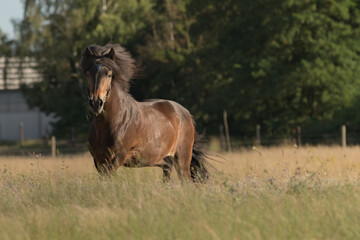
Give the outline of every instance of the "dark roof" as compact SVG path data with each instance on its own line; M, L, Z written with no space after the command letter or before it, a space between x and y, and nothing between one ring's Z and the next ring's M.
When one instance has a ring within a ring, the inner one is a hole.
M0 90L11 89L11 90L18 89L22 83L26 84L30 84L41 81L42 77L38 70L38 65L35 59L27 57L25 58L12 57L8 58L4 57L0 57Z

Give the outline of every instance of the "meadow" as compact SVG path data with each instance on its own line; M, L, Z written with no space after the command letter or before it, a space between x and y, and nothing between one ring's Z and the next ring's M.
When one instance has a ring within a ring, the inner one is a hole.
M206 184L197 184L179 181L174 171L170 183L162 183L162 172L159 168L119 169L114 177L100 177L96 172L89 154L59 157L55 159L47 158L37 154L27 157L0 157L0 239L357 239L360 235L360 147L349 147L345 149L337 146L323 146L298 148L290 146L265 148L241 149L233 153L216 153L211 162L213 166L211 180Z

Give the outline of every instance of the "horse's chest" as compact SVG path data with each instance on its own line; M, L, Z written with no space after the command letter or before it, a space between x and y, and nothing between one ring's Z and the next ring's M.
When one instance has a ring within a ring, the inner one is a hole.
M115 151L111 140L108 136L100 134L97 134L95 138L95 136L89 139L89 149L93 156L99 161L104 161L109 160L113 158L115 154Z
M92 155L99 161L108 161L114 158L115 156L115 152L112 148L101 142L99 142L95 143L89 144L89 149Z

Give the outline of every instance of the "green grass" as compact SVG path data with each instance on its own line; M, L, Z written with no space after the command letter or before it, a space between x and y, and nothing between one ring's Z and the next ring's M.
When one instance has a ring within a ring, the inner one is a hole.
M356 239L360 234L360 187L358 183L345 184L341 183L324 183L313 181L293 181L277 186L268 182L251 179L247 181L231 181L221 174L217 175L215 181L204 185L185 183L175 181L164 185L159 178L154 178L153 171L142 171L141 176L133 170L120 170L119 174L112 178L102 178L95 174L88 174L80 176L62 174L62 170L55 173L33 172L29 174L20 174L2 173L0 181L0 239Z

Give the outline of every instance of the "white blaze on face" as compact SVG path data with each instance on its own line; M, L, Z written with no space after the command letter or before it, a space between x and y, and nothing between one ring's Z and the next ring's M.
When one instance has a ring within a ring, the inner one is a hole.
M101 79L98 79L98 87L96 92L95 93L99 98L105 100L108 90L110 89L112 77L112 70L104 72L107 74L100 74L102 75L98 77Z
M105 100L107 94L110 89L111 85L112 75L112 71L110 70L106 67L99 67L99 71L90 71L92 70L87 71L86 76L88 81L89 91L89 95L90 99L96 100L99 99Z

